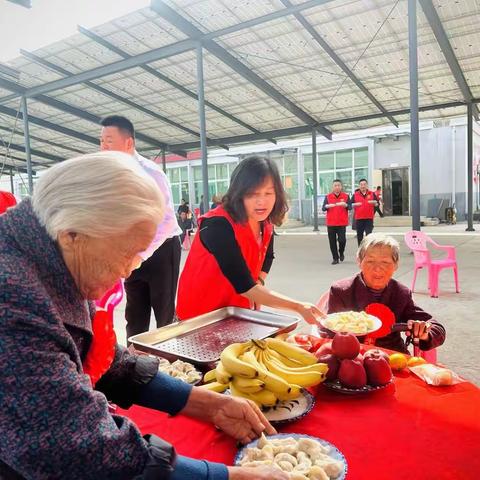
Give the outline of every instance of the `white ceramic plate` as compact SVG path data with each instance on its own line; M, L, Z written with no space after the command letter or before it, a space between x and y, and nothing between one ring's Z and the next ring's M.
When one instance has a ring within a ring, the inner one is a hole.
M351 312L340 312L336 313L328 314L324 319L323 317L320 321L323 327L332 332L347 332L357 336L363 336L376 331L381 328L382 324L381 320L377 317L367 314L367 316L371 322L372 322L373 326L365 331L357 332L340 328L338 330L334 325L335 320L344 315ZM358 311L354 313L359 313Z

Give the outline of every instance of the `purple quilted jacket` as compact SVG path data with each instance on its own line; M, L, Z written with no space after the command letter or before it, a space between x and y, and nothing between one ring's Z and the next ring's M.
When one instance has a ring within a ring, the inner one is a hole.
M91 319L95 310L81 296L64 262L56 243L51 240L35 216L29 200L25 200L17 207L0 216L0 478L55 479L130 479L142 474L154 450L158 452L158 447L143 438L135 426L126 418L109 414L105 394L121 406L128 407L135 399L139 386L149 382L158 370L156 360L129 355L124 349L118 346L114 363L97 385L104 393L92 389L89 378L82 372L82 363L91 342ZM159 448L169 469L173 454L164 445Z

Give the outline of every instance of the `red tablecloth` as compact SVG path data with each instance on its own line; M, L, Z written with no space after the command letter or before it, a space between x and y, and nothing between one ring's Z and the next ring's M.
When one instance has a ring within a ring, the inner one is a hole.
M344 454L348 463L348 478L352 480L391 480L480 479L480 390L472 384L464 383L448 387L430 387L410 373L401 373L396 376L395 383L384 390L360 396L349 396L331 392L321 385L317 390L316 404L311 413L300 421L283 426L279 431L284 432L305 433L322 438L336 445ZM183 455L231 464L236 452L235 442L208 424L183 417L169 418L164 414L140 407L132 407L129 411L118 410L135 422L143 433L154 433L175 445L178 452Z

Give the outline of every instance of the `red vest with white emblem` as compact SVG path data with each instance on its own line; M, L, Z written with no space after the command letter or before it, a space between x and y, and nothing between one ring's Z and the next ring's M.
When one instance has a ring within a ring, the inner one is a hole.
M198 233L195 237L184 268L180 277L177 298L177 315L181 321L227 306L235 306L245 308L251 308L250 301L244 296L237 294L233 286L223 274L214 256L205 248ZM273 232L273 225L265 220L264 225L261 246L257 241L248 223L242 224L236 223L221 205L199 218L199 229L204 218L221 217L226 218L232 227L243 257L254 281L258 279Z
M356 220L365 219L373 219L375 214L375 208L373 204L369 204L368 202L377 199L373 191L367 190L366 195L362 195L360 191L355 191L353 203L361 203L361 206L354 207L354 215Z
M347 207L332 207L327 210L326 215L326 226L347 226L349 222L348 215L348 211ZM329 193L327 196L327 204L333 204L341 202L348 202L349 198L345 192L341 192L337 197L334 193Z

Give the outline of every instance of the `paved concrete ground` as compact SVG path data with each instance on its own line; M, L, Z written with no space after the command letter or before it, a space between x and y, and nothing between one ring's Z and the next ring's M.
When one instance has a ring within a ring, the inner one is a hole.
M426 272L418 272L415 298L419 305L431 314L447 328L447 342L438 349L438 360L480 386L480 351L479 347L480 331L480 291L478 287L480 268L480 226L476 224L477 232L465 233L465 225L431 227L424 229L440 243L455 245L457 249L461 293L455 293L452 269L441 272L440 297L436 299L429 297L426 286ZM315 302L323 292L327 290L333 281L349 276L357 272L357 266L355 261L356 241L351 230L348 235L346 259L342 264L332 266L328 243L324 228L317 234L312 233L311 227L304 227L299 229L280 231L280 235L275 238L275 260L268 279L268 285L274 290L304 301ZM411 283L413 271L413 258L402 241L406 227L381 228L393 234L402 244L400 266L394 277L407 285ZM125 342L124 303L117 308L115 315L116 328L120 342ZM182 253L182 266L186 257L186 252ZM153 320L150 328L154 328Z

